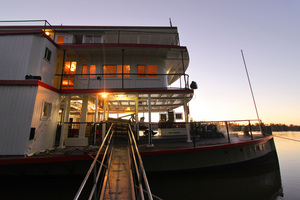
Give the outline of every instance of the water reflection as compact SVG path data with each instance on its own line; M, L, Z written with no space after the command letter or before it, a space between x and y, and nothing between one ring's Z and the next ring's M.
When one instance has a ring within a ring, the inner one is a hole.
M211 200L218 199L227 199L233 200L235 199L252 200L256 199L261 200L268 200L275 199L282 194L281 179L279 167L277 158L268 164L236 169L224 170L205 172L168 174L152 175L148 176L152 192L159 197L163 199L173 199L171 200L180 199L207 199Z

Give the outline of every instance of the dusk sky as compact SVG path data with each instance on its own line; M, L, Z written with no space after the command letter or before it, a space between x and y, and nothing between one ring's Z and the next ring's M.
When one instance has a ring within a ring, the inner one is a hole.
M153 0L149 1L139 0L116 0L112 1L90 0L83 1L75 0L52 1L30 0L22 1L11 0L0 3L0 20L20 20L43 19L47 20L53 25L78 25L121 26L169 26L169 18L171 18L173 26L178 27L181 45L187 47L190 55L190 64L187 72L190 76L190 81L194 80L199 85L194 97L190 104L191 117L195 120L219 120L256 119L256 115L241 54L241 49L243 50L260 118L266 123L283 123L300 125L300 0L251 0L171 0Z

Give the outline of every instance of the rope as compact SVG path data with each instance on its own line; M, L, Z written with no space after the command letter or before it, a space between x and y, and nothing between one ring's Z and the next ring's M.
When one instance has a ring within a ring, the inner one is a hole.
M272 135L279 138L280 138L289 140L297 142L300 142L300 140L293 139L279 136L275 135Z

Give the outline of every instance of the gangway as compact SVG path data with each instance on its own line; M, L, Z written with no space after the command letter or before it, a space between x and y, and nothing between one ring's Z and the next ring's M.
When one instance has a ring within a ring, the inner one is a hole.
M89 197L88 199L98 200L113 199L132 199L143 200L145 199L152 200L153 198L148 182L146 174L143 165L130 124L130 123L122 121L114 121L110 126L96 155L77 193L74 198L74 200L78 200L83 190L90 190ZM93 183L91 184L87 184L88 181ZM126 129L123 129L125 125ZM102 160L100 160L102 156Z

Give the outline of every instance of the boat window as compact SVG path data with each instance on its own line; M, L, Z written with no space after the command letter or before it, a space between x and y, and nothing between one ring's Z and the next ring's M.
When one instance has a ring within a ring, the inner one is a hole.
M64 44L64 42L65 36L58 36L57 39L57 44Z
M155 65L148 65L148 77L155 78L157 77L157 66Z
M51 50L50 50L46 47L44 58L48 61L50 62L51 58L51 54L52 54Z
M137 68L138 73L138 77L146 77L147 72L146 69L146 65L138 65Z
M87 65L83 65L82 68L82 73L81 71L82 77L87 77Z
M96 75L96 65L90 65L90 78L95 78L96 77L95 73Z
M116 77L116 65L104 65L103 68L103 75L104 73L103 77Z
M69 61L65 62L64 72L62 84L62 89L74 89L74 80L76 69L77 62L73 61Z
M41 118L44 119L44 120L49 118L51 114L52 104L47 102L44 102L42 112Z
M123 68L124 78L126 78L130 77L130 65L123 65ZM117 77L120 77L121 79L122 75L122 65L117 65Z

